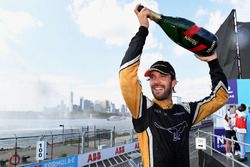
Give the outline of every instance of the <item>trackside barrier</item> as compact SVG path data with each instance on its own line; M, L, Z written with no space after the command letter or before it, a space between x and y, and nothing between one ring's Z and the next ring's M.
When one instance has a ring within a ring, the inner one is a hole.
M0 138L0 167L5 166L11 165L12 167L21 166L27 164L37 163L36 153L37 141L42 141L46 142L46 149L47 151L45 160L52 160L60 158L72 156L78 154L84 154L84 153L99 149L103 149L109 147L113 147L117 145L125 144L130 143L137 141L137 137L133 129L123 130L107 129L97 129L96 127L92 128L86 127L88 128L76 129L65 129L63 133L54 133L51 131L45 131L48 133L40 133L39 135L29 136L18 136L12 137Z
M74 155L72 156L67 157L63 158L59 158L54 160L45 161L45 162L30 164L21 166L18 167L77 167L78 161L78 155Z
M129 144L117 146L115 147L107 148L100 150L95 151L84 154L82 154L78 155L78 166L83 166L99 162L99 161L103 161L103 160L107 159L120 155L131 152L135 151L139 149L139 145L138 142L134 142Z
M217 150L213 148L212 143L214 143L213 140L213 138L217 138L221 140L228 140L232 142L232 144L233 146L235 142L236 143L242 144L246 146L250 146L250 144L245 143L231 139L229 139L223 136L216 135L211 132L206 132L199 129L197 131L197 136L200 137L201 137L202 134L204 134L208 135L210 139L209 138L210 142L209 141L210 145L207 145L205 146L211 150L210 153L210 155L213 156L213 151L225 157L226 158L231 160L232 162L232 167L234 167L236 163L242 166L243 167L247 167L249 166L235 159L234 156L230 157L226 157L226 155ZM199 160L201 160L204 158L200 157L199 158ZM205 162L198 162L202 164ZM198 155L200 156L201 154ZM232 151L234 151L233 149Z
M139 150L139 146L138 142L133 142L135 143L126 144L109 148L101 149L102 150L93 151L88 153L80 154L58 159L45 161L40 163L36 163L20 166L18 167L79 167L92 164L107 159L120 155L122 155L126 153L129 153L134 151Z

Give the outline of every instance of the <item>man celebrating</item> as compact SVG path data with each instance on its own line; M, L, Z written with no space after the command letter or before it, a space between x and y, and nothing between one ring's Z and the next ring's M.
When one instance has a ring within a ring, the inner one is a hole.
M138 18L140 25L139 30L132 39L122 61L119 74L121 91L125 101L132 115L133 125L138 137L140 150L142 155L142 160L144 167L182 167L184 166L189 167L189 131L192 126L219 109L227 102L228 93L227 92L227 80L218 62L216 54L214 54L208 57L196 56L199 59L208 63L210 70L210 74L212 82L212 90L210 95L199 101L179 104L173 104L172 99L172 92L177 83L176 78L176 74L174 69L169 62L163 61L156 61L145 73L145 77L148 77L150 86L154 99L152 100L143 95L139 79L137 74L140 62L140 58L145 41L148 34L149 20L151 14L149 9L145 8L138 12L139 3L134 10Z

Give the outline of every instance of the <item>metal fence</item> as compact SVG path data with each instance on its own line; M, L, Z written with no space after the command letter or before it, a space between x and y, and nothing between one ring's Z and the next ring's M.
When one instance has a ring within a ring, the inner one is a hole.
M46 141L47 145L46 150L46 160L50 160L58 158L92 151L98 149L113 146L120 144L128 143L135 140L135 134L134 130L115 131L115 127L112 129L98 129L95 127L91 128L87 127L80 129L67 129L61 133L54 134L52 130L49 134L45 134L30 136L19 136L4 138L0 138L0 167L11 166L17 166L25 164L37 162L36 157L36 145L37 141Z
M197 136L199 137L206 138L206 147L209 148L207 151L211 156L214 156L215 152L216 153L221 156L225 159L224 165L226 166L230 166L235 167L236 165L238 166L247 167L249 166L237 160L234 156L230 157L228 157L223 153L213 148L213 147L214 140L217 140L217 138L231 141L232 142L232 146L236 143L242 144L246 146L250 146L250 144L245 143L231 139L229 139L223 136L216 135L211 132L201 131L203 130L198 129L197 132ZM231 160L230 162L227 160Z

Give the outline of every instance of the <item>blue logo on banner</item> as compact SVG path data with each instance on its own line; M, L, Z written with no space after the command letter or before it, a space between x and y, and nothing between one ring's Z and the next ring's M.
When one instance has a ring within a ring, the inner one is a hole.
M75 155L73 156L72 156L64 158L57 159L49 161L38 163L31 164L22 166L23 167L77 167L78 163L78 157L79 156Z
M225 139L221 137L216 137L215 135L214 140L214 148L219 151L223 153L225 153L225 145L226 141ZM223 128L215 128L214 130L214 134L216 135L225 137L225 129Z
M228 104L238 104L238 99L237 84L237 80L228 80L228 94L229 92L228 100Z

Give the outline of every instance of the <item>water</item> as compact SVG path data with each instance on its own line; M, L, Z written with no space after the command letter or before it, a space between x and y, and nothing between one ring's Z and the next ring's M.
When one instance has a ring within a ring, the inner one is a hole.
M98 129L112 129L115 127L115 132L121 131L132 130L132 123L131 118L128 118L117 121L109 121L106 119L97 119L91 118L89 119L0 119L0 148L15 148L15 137L36 136L62 134L62 128L58 125L64 125L64 130L65 134L76 133L81 132L83 126L85 129L88 125L91 132L94 128L94 126ZM18 139L18 146L25 147L34 146L35 142L39 138L32 138ZM63 138L60 136L54 136L54 143L59 141ZM8 139L3 141L3 138L13 138L12 140Z
M64 125L64 129L66 130L75 129L80 129L87 126L92 127L96 126L96 128L107 129L112 129L115 125L115 127L117 131L121 131L125 130L132 129L132 123L131 118L125 118L127 119L116 121L108 121L105 119L51 119L0 119L0 138L9 137L15 137L15 135L19 137L21 136L34 135L38 135L38 133L40 133L44 131L49 131L53 133L54 134L62 131L62 127L58 126L60 125Z

